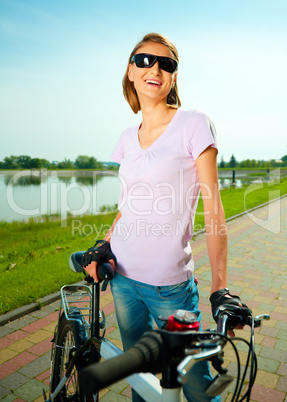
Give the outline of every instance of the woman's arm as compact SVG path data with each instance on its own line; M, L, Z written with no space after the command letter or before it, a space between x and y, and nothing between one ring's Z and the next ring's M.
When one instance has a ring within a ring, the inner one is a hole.
M104 240L110 243L110 240L115 226L117 222L122 216L120 211L119 211L113 223L108 232L104 238Z
M97 268L97 262L93 261L90 264L85 267L85 269L91 277L92 276L98 283ZM112 233L117 222L121 217L122 216L120 211L119 211L112 225L103 240L107 241L109 244L112 234ZM115 271L115 264L114 260L110 259L109 262L112 266Z
M221 200L218 181L217 160L217 149L209 147L195 160L197 168L201 192L203 200L205 221L207 246L212 272L212 282L211 293L227 287L227 264L228 242L227 230L224 212Z
M221 200L218 181L217 160L217 150L209 146L196 160L201 191L203 200L205 217L206 235L207 246L212 272L212 279L211 294L221 289L227 288L227 265L228 243L227 229L226 225L224 212ZM228 331L229 336L234 337L235 335L233 330ZM226 299L232 298L231 294L225 294ZM236 328L241 329L244 327L240 324ZM242 305L239 298L238 303L241 307ZM226 304L226 301L221 302Z

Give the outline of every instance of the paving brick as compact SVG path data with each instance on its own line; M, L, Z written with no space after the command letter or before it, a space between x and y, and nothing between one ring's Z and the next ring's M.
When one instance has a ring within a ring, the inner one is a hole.
M22 398L26 398L24 400L28 402L32 402L33 401L37 398L43 393L43 389L48 390L48 386L34 379L31 380L14 391L15 395L16 395Z
M261 343L263 347L264 346L267 346L273 348L276 342L276 338L272 338L272 337L265 336Z
M7 361L9 362L4 362L4 363L0 365L0 380L6 377L12 373L16 371L20 368L20 366L12 362L11 362Z
M283 329L287 330L287 322L283 322L279 321L276 323L276 328Z
M110 390L118 393L122 393L122 391L124 391L128 386L128 384L126 380L123 380L119 381L114 384L113 384L110 386L109 387Z
M277 374L282 375L286 377L287 377L287 364L283 363L281 363L281 364L278 370L277 369Z
M7 334L7 339L8 338L14 341L14 342L22 339L28 336L30 334L26 332L21 330L18 330L13 332L8 335Z
M278 294L279 292L280 294L280 289L278 288L272 288L271 287L270 292Z
M4 338L1 338L0 349L1 350L5 348L13 343L14 343L14 341L6 337L2 337Z
M283 376L281 376L276 386L276 389L280 391L282 391L286 393L287 393L287 377Z
M47 370L50 366L50 353L44 355L39 357L32 362L23 367L19 370L19 372L31 378L35 377Z
M51 304L45 306L39 310L34 311L30 314L34 317L37 318L41 318L48 317L46 316L55 312L55 311L59 306L60 302L58 301Z
M126 396L130 398L132 398L132 391L131 386L128 386L122 393L122 395Z
M278 349L279 349L286 352L287 355L287 341L285 340L278 339L275 345L275 348Z
M239 377L238 376L237 366L237 362L233 361L229 363L227 367L228 371L228 374L232 375L235 378ZM243 374L245 369L245 367L242 363L240 366L240 378L242 379ZM247 378L249 378L250 370L248 367L247 374ZM236 381L233 381L233 388L234 386L234 382Z
M13 329L10 328L5 325L1 327L0 328L0 339L5 336L14 331L13 330Z
M280 313L275 312L271 312L270 315L271 319L277 320L280 321L287 322L287 315Z
M265 371L267 371L275 374L275 373L279 375L281 373L278 373L278 367L280 366L280 362L275 360L265 358L257 355L258 370L259 369Z
M101 398L101 401L104 402L126 402L130 400L129 398L123 395L118 394L112 391L109 391L106 395Z
M54 334L56 325L57 325L57 322L53 322L48 325L44 327L43 326L43 330L50 332L53 334Z
M275 312L281 313L285 315L287 315L287 308L285 307L280 306L276 306L274 309Z
M0 381L0 385L8 389L9 391L14 390L19 387L26 383L26 382L30 380L29 378L25 376L20 373L16 372L14 372L6 377Z
M8 395L9 392L8 389L4 388L1 386L0 387L0 397L3 402L3 398L7 395Z
M261 303L260 303L258 307L260 307L258 308L267 312L265 313L268 313L272 311L274 311L275 308L273 304Z
M5 348L0 351L0 364L1 364L6 361L10 360L12 358L17 355L17 352L9 349L10 348Z
M272 300L277 297L277 292L271 292L273 291L268 292L266 291L262 291L260 294L261 297L265 297L273 299Z
M9 346L9 349L14 350L12 351L17 351L19 353L27 349L33 345L32 343L25 339L22 339L22 340L15 342Z
M42 381L43 381L43 380L48 378L50 374L50 369L47 370L39 375L39 376L36 377L37 380Z
M279 361L285 363L287 363L287 354L286 350L284 353L284 351L264 346L260 352L260 356L268 358Z
M34 322L26 326L22 327L22 330L31 333L33 333L37 331L50 324L51 324L51 322L44 318L37 320Z
M263 325L266 327L273 327L271 328L277 327L277 325L278 321L276 320L271 319L267 321L266 322L265 320Z
M279 379L279 375L264 371L260 370L257 370L256 380L256 384L258 384L264 386L274 389L276 386Z
M54 311L56 312L51 313L45 317L47 319L45 320L51 321L53 322L58 321L59 316L59 312L58 311Z
M287 340L287 330L281 329L283 330L280 330L277 336L278 338L283 340Z
M104 310L105 315L108 315L114 311L115 307L114 308L114 303L112 302L103 307L103 312Z
M37 357L37 355L30 353L26 351L24 351L11 359L10 361L15 363L22 367L30 363L36 359Z
M254 296L253 300L256 301L260 302L258 303L270 304L272 302L272 298L267 298L260 296Z
M267 327L266 326L262 326L260 329L260 334L265 335L272 337L276 337L279 331L279 329Z
M121 342L121 337L119 329L117 329L113 331L109 334L109 338L114 340L115 339Z
M29 315L24 316L26 317L21 318L11 322L5 325L13 330L17 330L37 320L38 319Z
M46 339L35 345L34 345L27 350L27 351L37 355L39 356L42 355L50 350L51 350L52 344L51 342L52 338L51 336L50 338Z
M50 332L42 329L32 334L26 338L25 338L26 340L31 342L32 343L38 343L50 337L51 336L51 332Z

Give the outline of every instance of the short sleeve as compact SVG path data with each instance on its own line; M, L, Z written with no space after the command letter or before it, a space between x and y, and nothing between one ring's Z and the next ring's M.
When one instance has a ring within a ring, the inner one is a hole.
M192 120L188 138L188 149L194 160L196 160L201 153L208 147L211 146L218 149L216 135L216 131L214 126L210 118L202 112L197 112L192 116Z
M114 150L111 155L111 160L116 161L114 162L120 163L124 156L124 152L123 139L123 134L122 134L119 139Z

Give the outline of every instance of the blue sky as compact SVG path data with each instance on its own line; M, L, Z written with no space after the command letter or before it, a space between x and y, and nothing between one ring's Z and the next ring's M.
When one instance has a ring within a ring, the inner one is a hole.
M0 160L9 155L25 154L50 160L74 159L80 154L94 156L100 160L108 160L120 133L128 126L138 123L142 115L134 115L122 94L121 80L126 68L128 57L135 44L148 32L159 32L169 37L178 49L180 58L178 84L183 109L200 109L207 113L213 121L217 130L219 147L219 159L229 160L232 152L238 160L249 158L262 159L280 158L287 153L287 126L286 121L287 95L287 0L233 0L147 1L47 0L0 0L0 133L1 137Z

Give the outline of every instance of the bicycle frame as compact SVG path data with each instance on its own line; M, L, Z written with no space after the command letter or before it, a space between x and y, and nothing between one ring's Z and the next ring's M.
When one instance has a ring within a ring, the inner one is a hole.
M138 374L134 374L126 378L126 380L136 392L148 401L157 402L183 402L182 391L182 386L175 389L165 389L161 387L159 379L150 373L140 373ZM100 355L106 360L119 355L124 352L120 349L109 340L105 338L98 339L96 338L90 338L75 355L71 361L64 376L55 390L48 400L45 402L52 402L64 386L67 381L72 370L76 362L88 347L92 344L97 348L100 343Z
M105 316L101 317L100 310L100 284L91 279L87 281L92 284L92 289L85 285L66 285L61 290L61 296L62 300L59 313L59 324L62 311L65 316L66 320L78 321L78 331L85 327L87 336L83 336L86 340L83 345L78 345L79 348L74 355L70 353L68 365L65 373L54 391L47 400L44 394L45 402L52 402L66 384L75 365L89 348L91 352L88 359L89 363L99 363L101 356L106 360L122 355L124 352L109 340L100 335L100 328L104 330L105 324ZM166 365L163 372L161 383L156 376L150 373L139 373L128 376L126 380L136 392L146 400L152 402L183 402L182 386L187 380L187 373L197 361L208 360L222 354L223 346L220 342L216 341L201 350L199 348L195 354L191 348L190 353L186 348L185 357L175 366L170 359L167 367ZM217 334L226 338L228 320L233 311L229 312L224 309L218 321ZM218 394L211 393L225 388L231 379L221 377L217 383L218 379L214 378L213 388L206 391L210 396ZM250 323L250 318L238 317L246 320L243 323L250 325L254 331L254 326L260 326L262 319L270 319L268 315L259 316L254 318L251 313L252 321L252 326ZM91 386L86 387L86 391L88 395L97 390L93 385L93 377L89 377ZM166 336L174 336L172 331L158 330L158 332L167 340ZM80 300L85 296L89 298L89 307L78 304L88 302ZM52 350L51 364L54 360L54 356L56 344ZM187 331L184 337L191 335L193 337L194 331ZM88 372L85 367L83 373L84 379ZM93 399L97 401L97 394L93 394ZM226 373L217 368L218 373ZM55 340L58 329L57 325L55 333ZM192 338L185 338L190 342ZM132 371L125 370L126 374ZM176 335L176 340L179 340L178 335ZM206 336L204 332L201 335ZM180 343L175 345L181 345L181 339ZM250 384L252 378L250 375ZM88 340L88 332L90 335ZM252 383L254 383L255 375ZM68 299L72 296L71 300Z
M100 336L99 332L101 315L99 299L100 293L100 285L92 280L92 289L85 285L66 285L61 288L61 303L59 313L59 318L63 310L67 320L76 320L70 317L70 307L75 303L81 303L80 298L86 296L90 296L90 303L89 307L79 307L83 317L88 316L90 323L85 318L85 325L91 332L91 336L79 350L71 360L65 374L61 380L57 387L46 402L52 402L65 385L74 366L83 353L92 345L92 361L97 361L96 354L100 354L100 356L106 360L119 355L124 352L109 340ZM166 389L161 387L159 379L154 375L150 373L133 374L125 379L136 392L148 401L159 402L183 402L182 386L172 389ZM68 299L72 296L71 300Z
M80 298L86 296L90 296L90 307L80 307L81 310L88 310L88 314L82 313L83 316L88 316L90 321L85 320L85 326L89 327L91 331L91 336L79 350L72 359L63 377L54 392L51 394L49 400L45 399L46 402L52 402L65 385L74 366L83 353L92 345L93 354L92 361L96 361L95 357L95 353L100 353L100 356L106 360L119 355L124 352L109 340L99 335L100 319L99 297L100 291L100 285L92 280L92 289L85 285L66 285L61 288L61 304L59 312L59 318L63 310L67 320L75 320L75 318L71 318L69 313L70 307L74 303L81 303ZM137 393L147 400L155 402L183 402L182 386L175 389L165 389L161 387L159 378L150 373L139 373L127 377L126 380ZM72 300L68 299L73 294Z
M142 396L145 400L149 401L158 402L164 401L169 402L182 402L182 387L174 389L166 389L161 387L159 379L151 373L141 373L137 374L134 374L126 378L126 380L137 393ZM101 356L106 360L110 358L115 357L123 353L123 351L116 346L110 341L104 338L101 341Z

